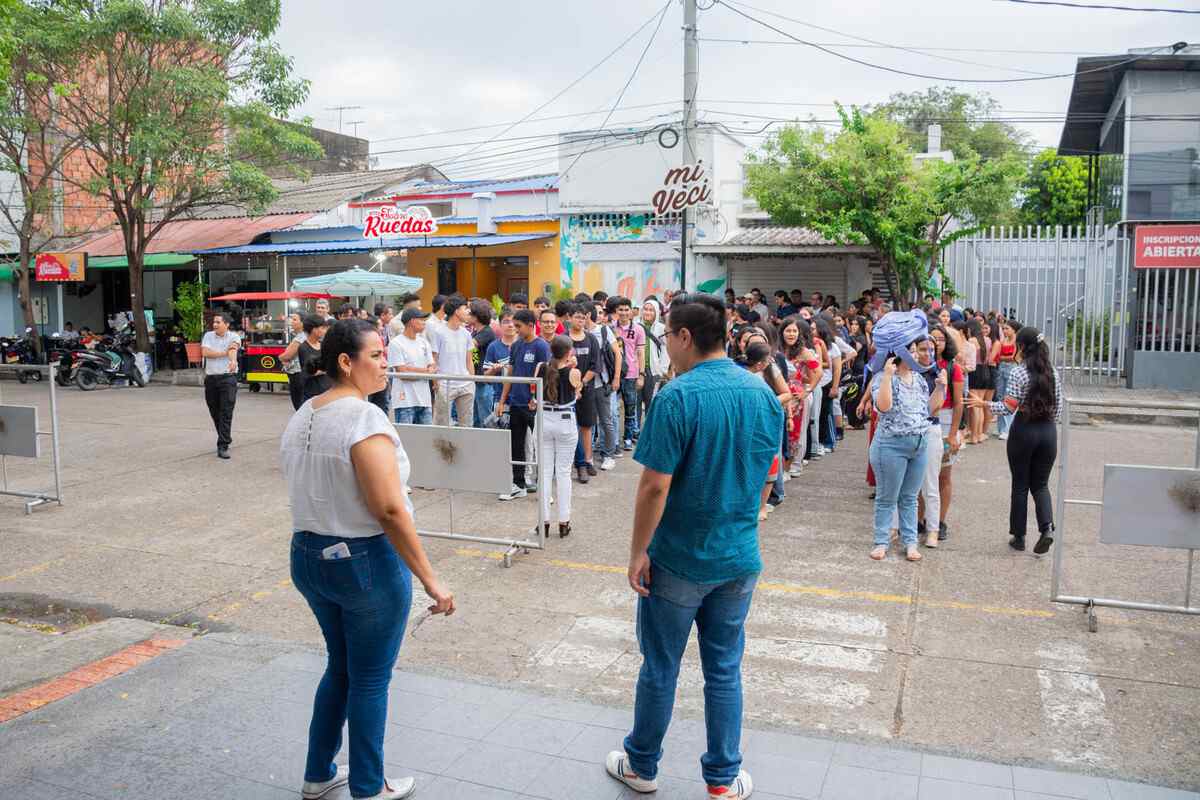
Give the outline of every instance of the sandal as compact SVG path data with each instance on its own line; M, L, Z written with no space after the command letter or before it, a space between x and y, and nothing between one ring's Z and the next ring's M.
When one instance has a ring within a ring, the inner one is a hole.
M906 559L911 562L921 561L923 557L915 544L913 545L909 545L906 550Z
M870 552L870 558L877 561L880 561L885 559L887 552L887 546L880 545L873 548Z

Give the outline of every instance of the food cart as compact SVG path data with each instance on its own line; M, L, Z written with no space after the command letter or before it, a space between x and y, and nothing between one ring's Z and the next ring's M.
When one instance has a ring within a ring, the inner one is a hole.
M288 378L280 358L292 336L286 313L278 320L267 315L250 317L242 313L243 345L239 378L247 383L251 392L259 392L264 384L273 392L276 384L288 385ZM244 312L246 303L257 302L321 299L333 299L336 295L314 292L242 292L211 297L210 301L242 302Z

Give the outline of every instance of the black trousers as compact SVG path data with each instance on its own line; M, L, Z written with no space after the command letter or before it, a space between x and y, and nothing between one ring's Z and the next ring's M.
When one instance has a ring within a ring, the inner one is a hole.
M1023 537L1026 533L1028 498L1032 494L1039 532L1047 532L1053 525L1053 511L1048 482L1057 454L1057 434L1056 425L1053 421L1029 422L1024 414L1018 413L1014 420L1007 443L1007 455L1012 476L1010 506L1010 534Z
M216 432L218 448L227 448L231 443L231 428L237 392L237 377L233 374L207 375L205 379L205 397Z
M288 377L289 391L290 397L294 410L298 410L305 400L303 392L304 388L304 377L302 373L289 373Z
M831 383L822 389L821 401L819 409L818 426L818 444L824 444L831 440L831 433L830 429L831 425L831 412L835 387Z
M526 406L509 404L510 420L511 452L514 461L529 461L526 451L526 435L534 429L535 421L535 413ZM512 464L513 482L516 486L526 488L525 471L526 467L522 464Z

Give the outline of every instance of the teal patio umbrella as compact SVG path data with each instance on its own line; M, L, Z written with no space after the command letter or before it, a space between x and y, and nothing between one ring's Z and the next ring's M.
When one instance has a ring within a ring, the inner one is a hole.
M364 270L355 266L346 271L325 275L297 279L292 282L292 291L318 292L345 297L392 296L418 291L423 286L423 280L417 277Z

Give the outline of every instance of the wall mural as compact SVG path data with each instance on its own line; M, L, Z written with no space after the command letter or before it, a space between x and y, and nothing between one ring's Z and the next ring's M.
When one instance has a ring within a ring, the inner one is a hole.
M576 277L580 270L580 246L585 243L608 242L657 242L680 241L682 225L647 225L648 214L632 214L629 219L629 224L624 226L595 226L585 225L577 214L568 216L565 228L560 237L561 246L560 269L560 286L576 287ZM584 283L588 282L585 274Z

